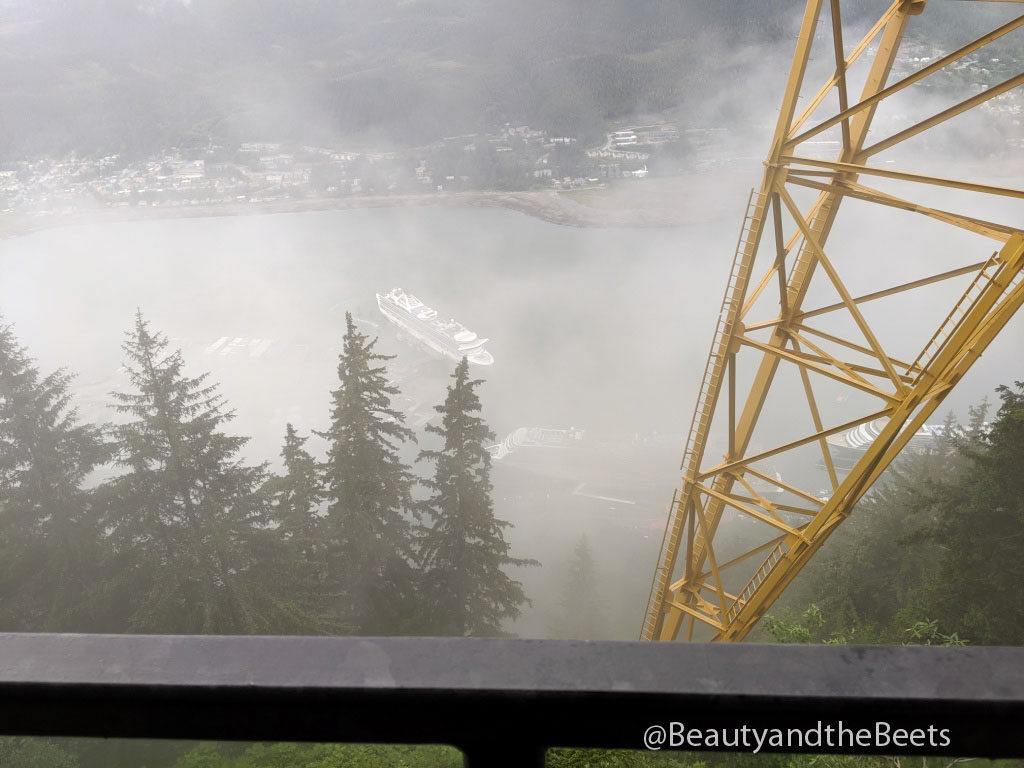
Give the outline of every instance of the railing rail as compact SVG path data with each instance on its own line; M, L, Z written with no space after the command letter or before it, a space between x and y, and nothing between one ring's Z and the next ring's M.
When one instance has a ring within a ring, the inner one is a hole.
M727 729L750 728L810 729L840 722L851 730L887 723L891 729L948 729L948 743L898 746L859 743L766 745L759 751L900 754L1005 757L1024 755L1019 729L1024 719L1024 648L789 646L714 644L626 643L449 638L216 637L0 634L0 733L12 735L327 742L440 743L462 748L471 766L541 766L546 747L643 748L644 734L650 726ZM728 747L704 744L703 751Z

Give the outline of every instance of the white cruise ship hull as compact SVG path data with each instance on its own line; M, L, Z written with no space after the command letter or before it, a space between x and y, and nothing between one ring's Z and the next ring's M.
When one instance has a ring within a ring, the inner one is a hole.
M490 365L495 361L490 352L481 347L487 340L476 340L466 345L461 345L454 339L432 326L429 320L421 320L395 304L386 295L376 294L379 309L386 318L416 339L429 349L457 362L465 356L470 363L478 365Z

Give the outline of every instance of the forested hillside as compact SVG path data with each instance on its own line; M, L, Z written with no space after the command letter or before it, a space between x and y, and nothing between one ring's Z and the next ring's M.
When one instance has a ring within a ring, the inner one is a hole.
M275 2L271 0L94 0L8 0L0 9L0 151L5 158L70 151L142 154L191 141L347 141L408 146L515 122L592 141L601 135L607 122L669 109L700 126L723 116L707 112L723 106L711 96L743 80L746 67L767 65L760 54L788 55L803 4L800 0L721 3L708 0L371 0ZM939 9L923 16L918 35L959 40L966 33L961 16ZM844 3L848 19L857 20L882 11L884 3L857 0ZM1000 10L980 9L970 15L978 30L988 29ZM731 115L742 122L742 99Z
M827 641L897 644L918 642L1017 645L1024 643L1024 559L1021 554L1024 543L1024 381L998 389L999 405L978 407L965 427L966 437L941 441L929 454L903 456L799 576L760 631L760 640Z

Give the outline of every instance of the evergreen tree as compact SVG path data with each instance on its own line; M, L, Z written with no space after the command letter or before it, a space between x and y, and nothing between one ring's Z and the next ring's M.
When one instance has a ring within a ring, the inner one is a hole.
M604 629L604 620L599 606L594 565L591 550L586 536L582 536L577 543L562 591L559 605L560 613L552 628L552 636L557 638L593 640L601 639Z
M125 473L107 485L107 524L114 547L117 578L110 580L112 602L126 606L119 619L128 630L162 633L260 633L296 631L305 627L303 615L282 593L289 581L279 577L284 554L279 537L271 527L271 508L263 488L267 475L266 466L247 466L237 457L247 438L226 435L220 428L234 417L206 375L186 377L181 351L169 352L166 337L152 331L140 312L123 345L128 376L136 392L114 392L116 410L129 419L115 428L119 451L117 461Z
M508 576L502 569L507 566L536 565L535 561L512 558L503 531L511 524L495 518L491 497L490 456L484 445L495 436L477 413L482 409L475 388L482 381L469 379L468 361L464 357L456 369L444 405L434 407L442 416L442 426L427 425L427 430L443 438L442 449L421 451L420 459L436 463L434 478L425 482L433 494L421 505L431 525L422 534L420 546L424 599L427 604L431 632L440 635L481 636L502 634L502 620L517 618L527 600L521 584Z
M264 487L271 500L273 518L279 534L288 547L289 561L286 566L291 576L295 599L305 604L311 614L323 612L323 603L327 597L327 548L325 542L325 520L320 515L323 493L320 483L320 468L317 461L304 447L309 437L301 437L290 422L286 427L285 441L281 453L285 470L283 474L271 476Z
M1002 402L989 430L983 429L984 412L971 411L970 440L961 444L961 451L968 462L967 471L953 482L940 482L935 494L939 515L929 534L940 552L938 567L926 590L924 604L914 618L937 618L942 627L949 628L979 644L1019 645L1024 642L1024 561L1020 554L1024 541L1024 382L1016 382L1016 390L1003 386L997 389Z
M332 394L332 421L329 430L319 434L331 443L324 469L324 485L327 504L328 580L336 588L336 616L363 634L402 634L413 630L415 620L412 613L415 603L414 540L411 522L413 476L398 454L405 441L416 441L412 431L405 426L403 415L392 407L391 399L399 390L387 383L385 363L391 357L374 352L376 342L358 331L349 312L338 367L339 386Z
M1000 387L1001 407L989 425L987 402L970 409L968 422L961 428L950 417L930 452L900 458L859 505L849 521L828 541L779 601L780 619L765 618L764 628L773 637L790 636L787 622L811 602L817 624L808 626L811 640L840 638L856 643L927 643L1018 644L1024 641L1024 593L1018 587L1024 580L1020 547L1024 534L1024 382L1014 388Z
M69 392L72 376L62 369L44 376L15 339L10 326L0 326L0 619L5 629L42 631L67 630L86 631L97 628L87 588L97 579L99 529L86 491L81 487L86 476L110 457L99 428L78 423Z
M856 643L899 643L904 641L906 627L934 611L922 606L922 593L941 551L928 533L938 517L942 482L963 474L967 462L958 449L963 439L979 429L987 407L971 408L971 420L966 428L958 424L952 413L947 415L943 428L927 451L902 453L858 505L850 518L800 574L780 600L781 613L785 619L793 618L808 605L820 606L819 616L824 620L814 639L843 636Z
M307 562L313 563L322 561L322 520L318 514L323 495L320 485L320 475L318 462L303 448L309 437L300 437L292 424L288 422L281 456L284 463L284 474L272 476L267 482L266 489L270 495L273 508L273 516L283 536L292 543Z

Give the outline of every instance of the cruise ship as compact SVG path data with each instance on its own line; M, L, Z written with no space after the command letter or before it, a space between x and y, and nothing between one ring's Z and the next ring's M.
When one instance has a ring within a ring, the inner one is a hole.
M489 365L494 362L493 356L484 347L488 339L479 337L457 321L441 319L436 310L430 308L417 298L398 287L386 293L376 295L379 309L391 321L433 350L456 361L466 357L471 364Z
M519 427L509 434L505 439L498 443L487 447L493 459L499 460L521 449L538 448L563 448L577 446L583 437L583 432L574 428L564 429L556 429L536 427Z
M877 439L888 422L888 419L882 418L861 425L841 434L832 435L826 438L828 443L836 447L862 453ZM938 424L924 424L913 435L904 450L909 453L924 453L933 448L945 432L945 426ZM954 426L954 435L963 437L963 429Z

